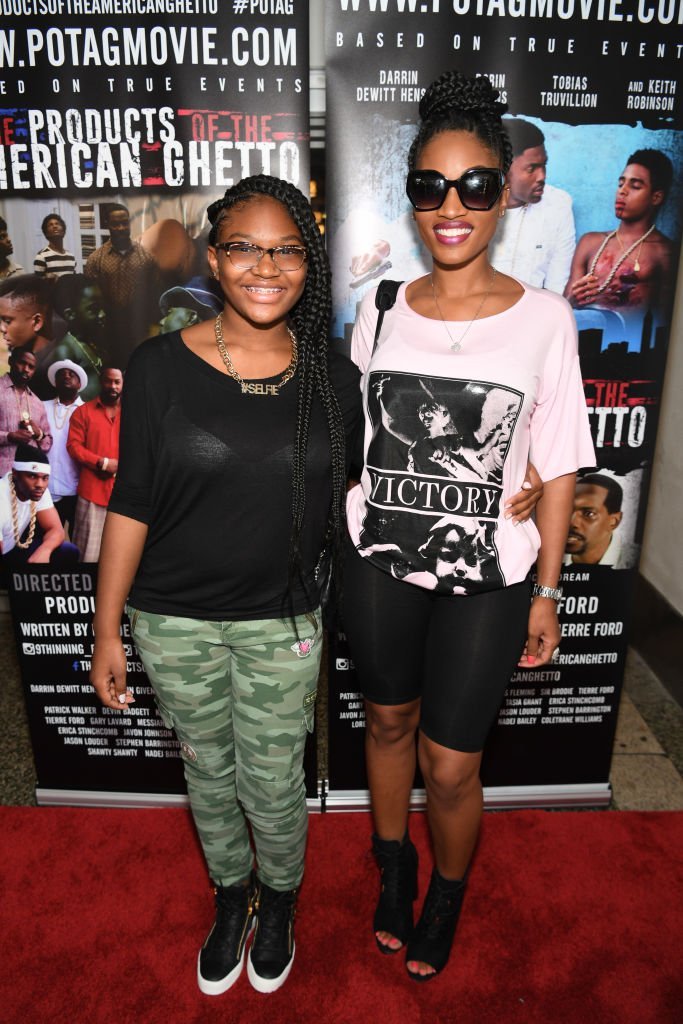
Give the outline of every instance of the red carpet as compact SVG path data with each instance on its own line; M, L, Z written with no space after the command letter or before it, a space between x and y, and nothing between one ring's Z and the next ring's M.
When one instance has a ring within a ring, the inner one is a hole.
M683 814L606 812L583 813L509 812L487 815L450 966L438 979L422 986L407 979L401 959L376 953L369 920L376 889L375 869L367 853L370 825L367 814L312 816L307 875L297 922L297 958L287 985L269 997L253 992L244 973L233 989L218 999L200 995L195 982L195 956L212 920L212 899L188 814L184 811L0 808L4 850L2 866L2 980L0 1018L4 1024L169 1024L198 1022L232 1024L517 1024L672 1024L683 1019L680 946ZM413 815L410 824L423 861L421 891L426 882L426 837L423 816Z

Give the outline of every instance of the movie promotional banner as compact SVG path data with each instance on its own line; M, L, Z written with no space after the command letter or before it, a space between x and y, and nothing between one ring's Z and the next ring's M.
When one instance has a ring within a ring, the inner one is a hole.
M26 565L23 571L13 570L9 581L13 616L18 637L18 652L30 726L39 791L92 791L132 793L184 794L184 783L178 744L173 733L158 716L144 670L133 645L127 620L121 625L130 686L137 701L120 712L99 705L88 679L93 641L92 620L97 573L82 565L72 571L52 571L42 566Z
M553 665L515 673L485 751L483 777L489 803L605 803L609 798L608 775L625 659L628 623L639 555L669 337L680 238L683 173L683 117L678 80L683 46L675 41L683 18L681 3L622 0L578 3L573 0L337 0L327 6L327 88L328 234L333 270L336 345L347 354L359 302L383 278L406 281L429 272L405 193L407 152L416 130L419 99L430 82L448 68L488 77L506 103L517 176L510 184L510 203L490 249L494 267L533 284L566 294L574 306L584 384L598 466L578 484L562 575L561 646ZM363 793L363 706L345 636L333 637L330 671L330 796ZM402 422L401 433L407 451L425 435L425 422L415 411ZM597 279L599 291L587 298L581 280L590 273ZM422 381L425 394L435 391L431 380ZM628 225L643 224L636 238Z
M121 627L135 703L119 715L101 707L88 683L93 638L91 626L99 549L98 525L112 490L118 447L115 391L124 388L128 357L143 339L215 317L223 305L206 263L207 206L240 178L265 171L309 190L308 73L308 8L296 0L1 0L0 9L0 509L4 584L9 590L37 766L39 801L135 802L136 794L183 794L184 787L177 741L159 716L125 619ZM50 462L49 489L65 530L66 544L44 565L33 557L41 532L32 527L31 505L42 511L46 498L11 489L8 477L20 439L40 448ZM104 396L114 417L109 437L97 436L86 405ZM120 370L107 398L100 380L103 366ZM30 351L20 368L8 359L19 346ZM315 769L307 758L309 791L315 793ZM79 520L81 497L88 515Z

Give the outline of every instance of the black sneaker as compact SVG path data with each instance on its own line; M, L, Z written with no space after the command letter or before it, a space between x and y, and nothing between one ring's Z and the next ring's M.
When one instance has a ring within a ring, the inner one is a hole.
M199 953L197 968L198 988L207 995L220 995L229 989L238 979L243 969L246 942L253 925L254 900L255 892L252 880L246 885L238 884L227 887L217 887L215 891L216 919Z
M283 985L289 974L294 961L295 947L293 932L297 890L277 891L258 881L254 907L256 922L253 941L248 958L247 971L250 983L258 992L267 993L275 991Z

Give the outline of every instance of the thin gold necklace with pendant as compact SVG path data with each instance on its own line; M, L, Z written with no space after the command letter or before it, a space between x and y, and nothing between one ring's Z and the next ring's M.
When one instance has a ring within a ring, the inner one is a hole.
M222 327L223 314L221 313L215 318L214 327L216 346L228 373L241 387L241 392L245 394L265 396L277 396L281 387L285 385L294 376L298 363L298 349L295 334L288 326L287 330L291 341L292 351L291 359L280 380L274 384L264 384L258 381L245 381L238 372L233 363L228 350L224 343Z
M495 268L493 268L490 284L481 301L472 319L466 326L464 330L458 339L454 339L450 331L446 320L441 310L436 294L434 283L433 274L430 274L430 279L432 292L435 305L451 343L450 347L452 351L456 353L461 351L463 341L473 324L479 317L485 303L492 291L497 272Z

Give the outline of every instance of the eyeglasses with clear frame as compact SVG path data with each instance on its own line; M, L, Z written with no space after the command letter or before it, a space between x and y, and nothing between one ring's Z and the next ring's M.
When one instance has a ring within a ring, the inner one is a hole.
M242 269L252 269L256 267L264 256L268 255L279 270L285 272L295 272L302 267L307 258L307 251L305 247L297 245L286 245L270 247L266 249L253 243L235 241L215 244L214 250L225 252L233 266Z

